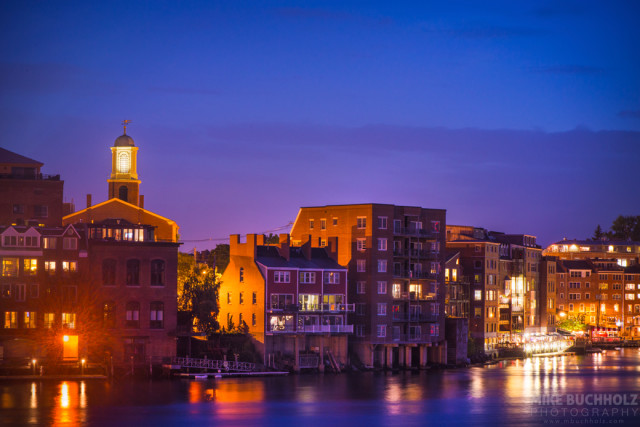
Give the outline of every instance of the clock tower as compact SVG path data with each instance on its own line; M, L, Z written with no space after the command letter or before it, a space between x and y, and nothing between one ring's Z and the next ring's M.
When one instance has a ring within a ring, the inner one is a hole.
M112 155L112 171L108 183L108 199L117 198L139 207L139 186L141 181L138 179L137 168L137 153L138 147L135 146L132 138L126 134L126 126L130 121L126 119L123 123L124 129L124 133L115 140L113 147L111 147Z

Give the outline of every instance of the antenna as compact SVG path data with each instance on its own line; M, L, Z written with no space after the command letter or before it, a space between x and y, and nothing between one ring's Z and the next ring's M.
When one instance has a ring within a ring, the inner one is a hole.
M126 136L126 129L128 124L131 123L131 120L124 120L122 121L122 125L124 128L124 133Z

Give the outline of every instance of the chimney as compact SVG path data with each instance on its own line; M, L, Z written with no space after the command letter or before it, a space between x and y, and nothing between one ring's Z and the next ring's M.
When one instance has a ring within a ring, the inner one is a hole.
M338 262L338 237L336 236L332 236L334 237L329 237L328 240L326 250L329 257L335 261Z
M139 207L143 209L144 209L144 195L140 195L139 198Z
M92 206L92 198L91 194L87 194L86 197L86 207L89 208Z
M278 250L280 255L286 259L288 262L290 259L290 238L289 234L280 234L279 237L279 248Z
M240 243L240 235L238 234L234 234L230 235L230 255L238 255L238 247Z
M311 235L303 235L302 238L303 240L301 248L303 256L305 257L305 259L309 260L311 259L312 237Z

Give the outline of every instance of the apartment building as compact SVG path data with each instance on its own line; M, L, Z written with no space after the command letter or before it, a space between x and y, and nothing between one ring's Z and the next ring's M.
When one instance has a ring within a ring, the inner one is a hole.
M637 264L640 256L640 242L626 241L617 241L601 240L597 241L589 240L572 240L564 239L548 246L544 251L544 255L554 256L561 260L584 260L607 259L614 259L619 266L625 267Z
M535 236L520 234L507 234L470 226L448 225L447 230L447 250L459 251L459 262L462 267L462 275L470 278L470 297L469 328L471 336L487 355L495 355L499 347L508 343L521 342L527 332L540 332L539 316L537 309L541 249L536 243Z
M48 175L41 173L41 169L44 164L36 160L31 159L0 147L0 224L9 225L47 226L51 227L60 226L63 213L63 188L64 182L60 179L60 175Z
M355 312L352 317L356 335L350 340L351 353L366 365L394 367L424 366L427 362L446 363L446 344L444 334L444 315L445 291L444 282L446 210L386 204L352 204L348 205L332 205L301 208L291 231L292 243L299 243L306 236L310 235L314 246L323 247L333 238L337 238L337 261L348 268L348 284L349 300L355 304Z
M556 331L557 301L557 261L556 257L546 256L540 260L540 277L538 309L538 314L540 321L540 325L542 332L546 332L550 333Z
M240 235L231 235L230 240L230 261L221 279L219 320L222 327L227 329L238 327L246 330L253 338L259 352L263 355L265 365L280 366L290 361L294 370L309 368L324 370L325 360L334 361L339 364L348 364L348 338L353 332L353 326L346 315L354 312L354 304L348 301L347 269L336 262L336 239L330 240L329 246L321 248L312 247L309 235L297 247L292 246L289 235L282 234L278 245L264 245L264 235L248 234L245 243L240 243Z

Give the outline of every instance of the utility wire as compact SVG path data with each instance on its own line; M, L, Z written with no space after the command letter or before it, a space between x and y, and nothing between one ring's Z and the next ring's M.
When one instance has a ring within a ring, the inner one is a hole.
M220 238L215 237L200 239L190 239L180 240L179 243L196 242L205 242L210 241L214 242L221 241L228 241L229 236ZM265 234L283 230L288 228L293 225L293 221L289 221L286 225L280 226L273 229L263 231L255 234ZM246 237L246 234L240 236Z

